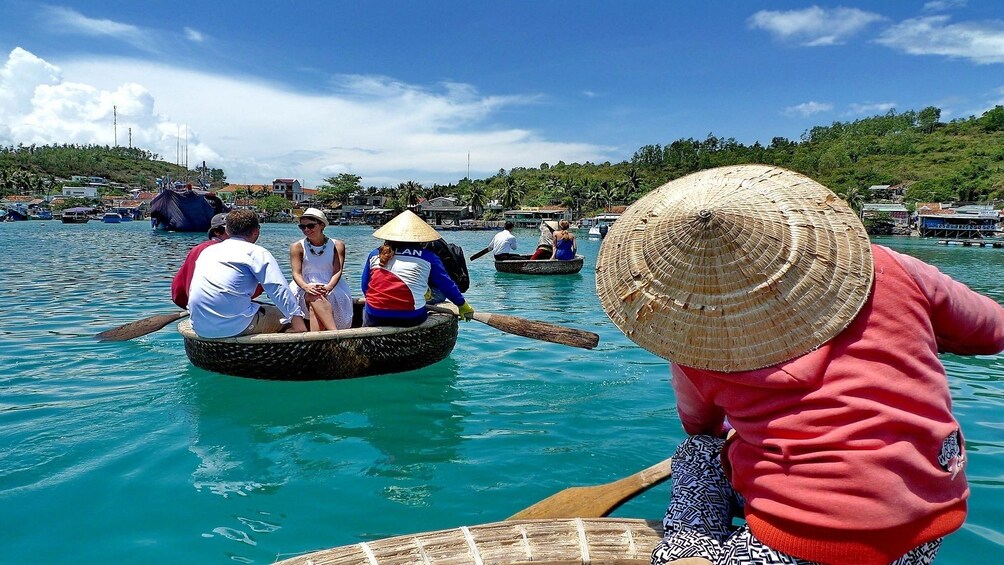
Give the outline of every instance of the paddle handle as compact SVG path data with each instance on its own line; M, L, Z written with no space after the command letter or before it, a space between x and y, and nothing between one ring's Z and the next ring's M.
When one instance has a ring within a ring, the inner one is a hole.
M486 248L476 253L470 257L470 260L473 261L483 256L493 249L490 247L486 247Z
M507 333L553 343L588 349L596 347L599 340L598 334L545 322L536 321L518 317L500 314L475 311L473 319ZM457 315L456 307L451 304L440 306L427 304L426 308L432 312Z

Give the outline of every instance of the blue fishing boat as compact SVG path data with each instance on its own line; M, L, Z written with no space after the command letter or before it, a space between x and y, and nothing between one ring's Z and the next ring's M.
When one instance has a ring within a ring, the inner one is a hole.
M115 212L106 212L101 219L105 223L120 223L122 220L122 216Z
M211 218L216 214L226 212L226 206L218 196L210 191L192 188L191 183L181 187L179 182L175 186L165 183L160 192L150 203L150 214L151 224L154 229L182 232L204 232L209 229Z

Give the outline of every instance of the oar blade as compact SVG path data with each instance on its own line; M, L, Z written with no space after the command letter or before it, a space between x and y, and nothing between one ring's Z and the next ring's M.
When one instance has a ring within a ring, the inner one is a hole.
M598 345L599 339L598 334L545 322L538 321L495 313L488 314L475 312L474 319L508 333L549 342L587 349L593 349Z
M169 324L182 318L188 315L188 312L178 312L178 313L158 315L153 316L104 331L95 335L95 338L100 341L125 341L157 331Z

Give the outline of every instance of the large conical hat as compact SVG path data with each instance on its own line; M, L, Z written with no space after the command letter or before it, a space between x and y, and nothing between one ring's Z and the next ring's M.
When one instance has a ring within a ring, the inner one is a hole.
M607 315L631 339L654 354L686 366L730 373L772 366L811 351L833 338L851 322L869 296L874 275L869 239L859 217L831 191L806 176L782 168L760 165L740 165L707 170L671 181L636 201L610 228L601 248L596 267L596 291Z
M437 240L441 237L435 230L422 219L410 210L405 210L372 233L374 237L386 240L401 242L429 242Z

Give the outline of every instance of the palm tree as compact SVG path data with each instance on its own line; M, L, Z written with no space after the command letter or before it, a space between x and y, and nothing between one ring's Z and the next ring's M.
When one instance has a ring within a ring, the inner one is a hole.
M628 172L628 177L618 183L618 187L620 188L622 197L626 203L633 201L635 196L639 195L641 191L642 185L641 179L636 169L632 167Z
M859 217L861 217L863 207L866 202L866 195L858 186L853 186L846 189L844 193L844 199L850 208L856 212Z
M408 181L399 184L397 188L397 200L406 208L410 208L418 203L423 188L421 184L414 181Z
M478 183L474 183L470 185L467 201L469 207L475 218L481 217L485 205L487 201L487 194L483 184Z
M506 175L504 179L502 186L497 189L496 195L505 210L509 210L517 208L525 193L525 180L517 181L510 175Z

